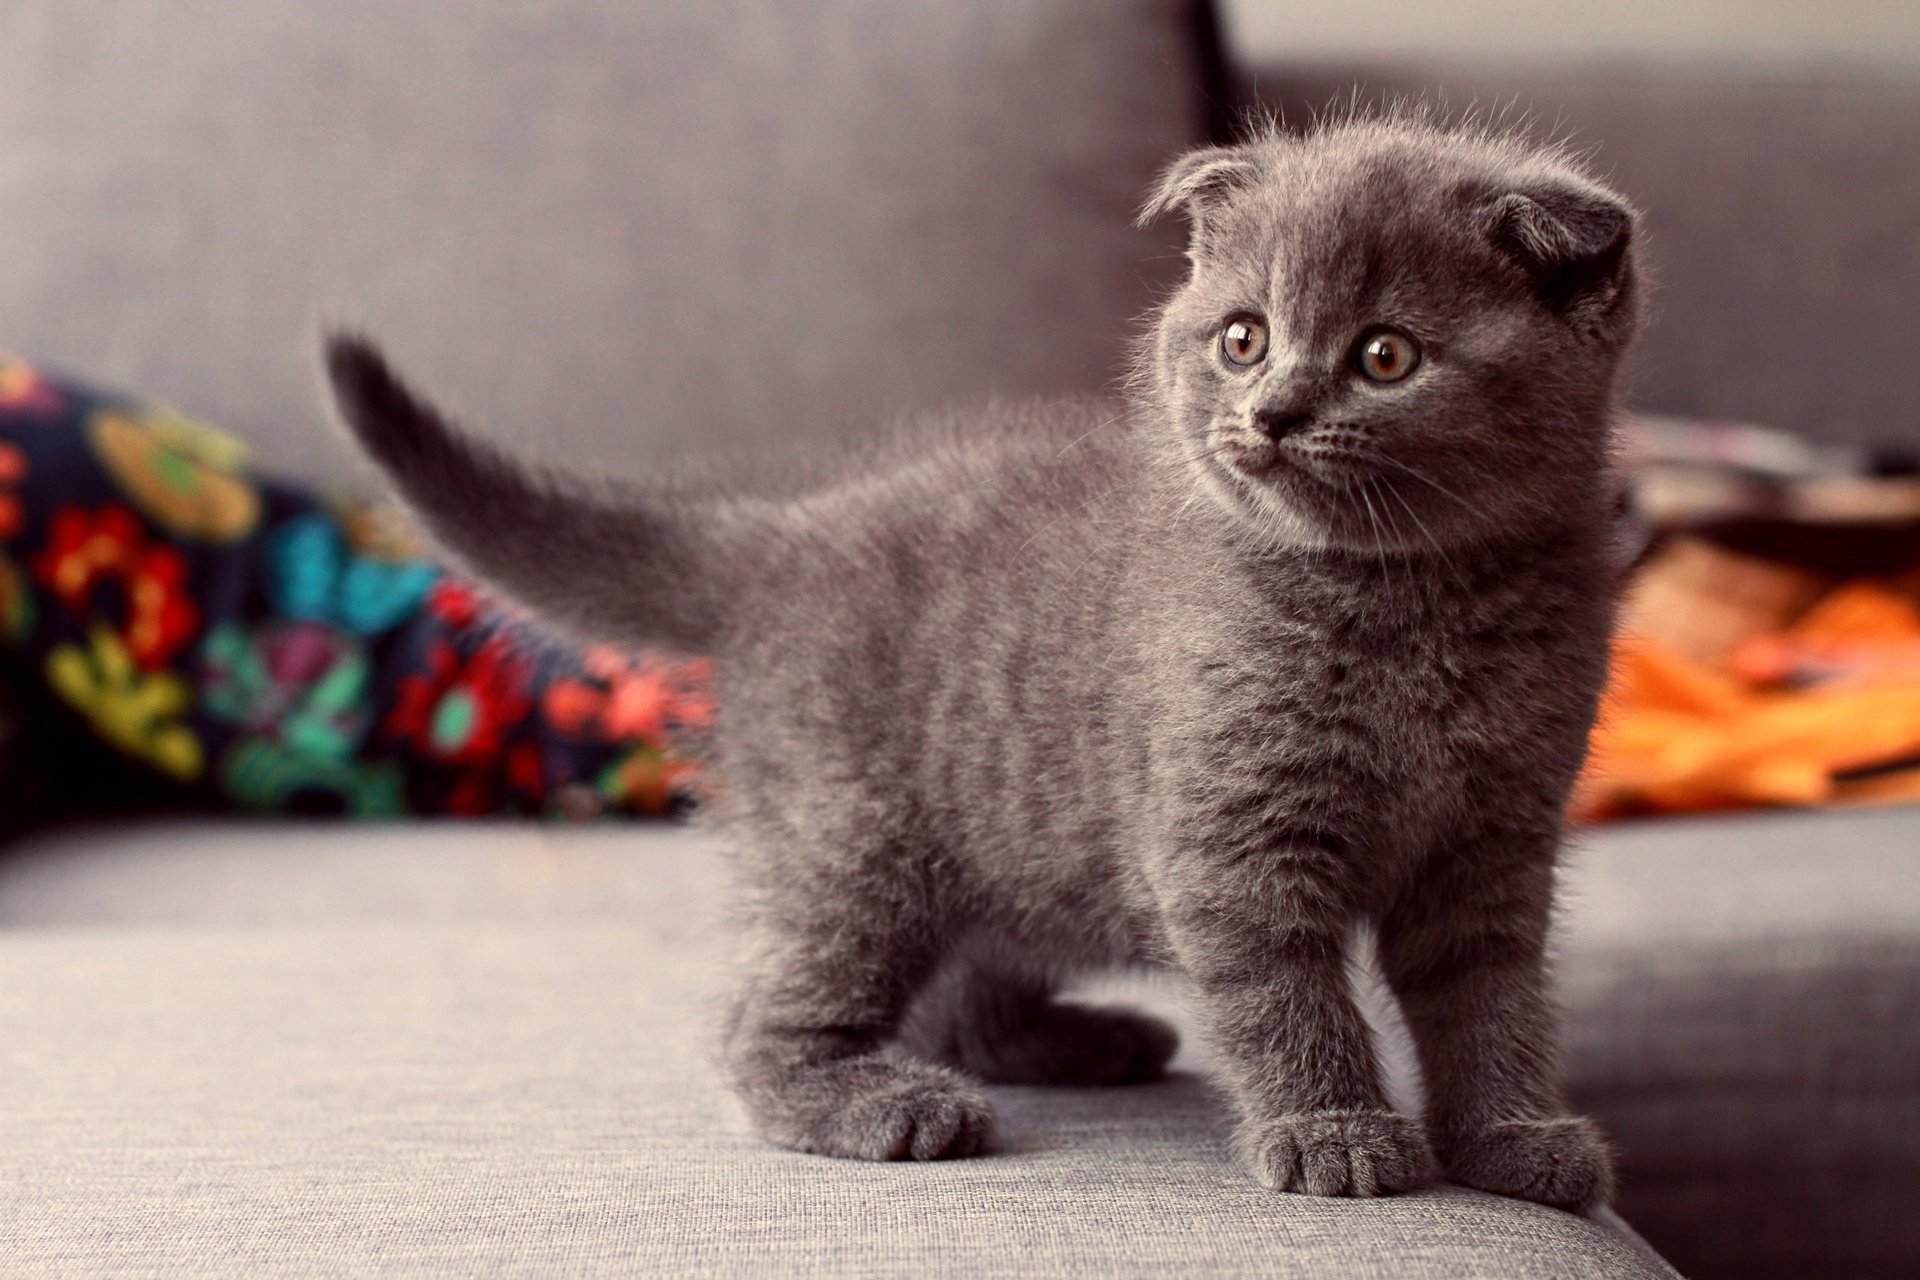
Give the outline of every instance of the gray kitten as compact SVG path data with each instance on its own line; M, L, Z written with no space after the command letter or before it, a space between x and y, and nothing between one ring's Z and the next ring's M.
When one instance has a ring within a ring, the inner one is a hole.
M1506 136L1396 116L1199 151L1175 163L1146 210L1190 218L1192 276L1161 310L1125 412L1074 403L990 414L941 447L892 458L794 501L702 495L664 487L595 492L534 473L451 429L358 340L333 341L329 369L346 420L435 534L476 572L579 635L717 654L722 809L742 848L747 961L724 1052L738 1094L767 1138L798 1150L873 1159L967 1156L987 1145L993 1116L978 1081L1108 1084L1154 1077L1175 1051L1175 1035L1155 1019L1056 1000L1063 979L1102 966L1163 963L1186 975L1240 1115L1238 1149L1260 1182L1280 1190L1363 1196L1421 1185L1438 1169L1460 1183L1557 1205L1590 1206L1610 1194L1608 1148L1563 1097L1544 957L1563 805L1593 719L1610 630L1609 437L1621 357L1637 324L1632 211L1562 154ZM1383 967L1416 1036L1430 1100L1424 1123L1388 1109L1368 1030L1348 990L1346 948L1360 926L1376 928Z

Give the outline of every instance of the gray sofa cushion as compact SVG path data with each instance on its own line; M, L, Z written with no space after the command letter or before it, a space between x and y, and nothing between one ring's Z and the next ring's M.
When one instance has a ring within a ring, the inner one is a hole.
M1200 135L1198 28L1193 0L997 0L984 4L718 2L255 0L243 5L124 4L117 0L17 0L0 7L0 345L162 397L251 437L285 467L340 479L346 454L321 426L313 341L320 317L364 321L449 400L545 456L634 474L724 441L751 456L869 433L885 412L1102 387L1120 363L1129 322L1177 265L1177 228L1137 233L1129 223L1156 168Z
M1894 810L1663 822L1606 827L1587 838L1567 869L1561 973L1569 1015L1569 1064L1578 1101L1602 1117L1622 1143L1625 1214L1658 1248L1694 1277L1874 1276L1914 1269L1920 1255L1909 1202L1920 1155L1920 865L1914 854L1920 811ZM345 930L417 925L508 932L529 926L633 929L666 954L700 932L698 904L710 902L719 855L694 833L663 826L582 829L438 825L401 830L229 822L77 830L41 839L0 861L0 925L91 937L104 952L150 930L211 938L239 932L340 937ZM39 993L20 986L18 1031L31 1041L59 1030L58 996Z
M1920 422L1903 362L1885 359L1882 336L1920 332L1920 257L1912 243L1920 217L1920 77L1887 69L1682 63L1600 67L1520 64L1497 66L1416 63L1318 67L1260 66L1252 80L1263 99L1293 119L1347 97L1357 82L1373 96L1442 95L1451 105L1515 106L1594 150L1597 167L1644 208L1653 273L1652 325L1637 355L1634 389L1638 404L1665 413L1758 421L1841 441L1920 446Z
M0 1110L0 1233L10 1273L97 1277L189 1272L249 1275L465 1274L907 1276L1201 1275L1342 1278L1672 1277L1624 1227L1452 1188L1374 1203L1268 1194L1233 1165L1223 1104L1193 1073L1205 1055L1189 1050L1183 1073L1164 1085L1104 1091L997 1089L1003 1142L990 1158L927 1166L873 1166L777 1152L748 1135L717 1080L708 1052L720 973L719 851L697 834L675 829L327 828L199 822L37 843L0 866L0 899L14 914L0 938L0 1024L10 1106ZM1132 983L1125 994L1164 1007L1170 993Z
M1570 878L1563 982L1572 1015L1569 1059L1580 1104L1605 1117L1624 1151L1622 1209L1651 1242L1695 1280L1920 1274L1920 1227L1910 1206L1920 1190L1920 810L1660 821L1609 829L1598 835Z

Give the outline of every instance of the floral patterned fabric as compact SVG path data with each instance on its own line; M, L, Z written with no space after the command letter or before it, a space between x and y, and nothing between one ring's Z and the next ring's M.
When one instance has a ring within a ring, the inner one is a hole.
M569 647L537 633L525 619L419 556L369 508L325 501L299 488L254 474L241 444L173 412L99 393L0 354L0 642L14 647L105 742L152 769L248 810L335 812L369 819L413 813L594 815L667 813L697 798L698 772L688 748L711 718L706 661L680 655Z

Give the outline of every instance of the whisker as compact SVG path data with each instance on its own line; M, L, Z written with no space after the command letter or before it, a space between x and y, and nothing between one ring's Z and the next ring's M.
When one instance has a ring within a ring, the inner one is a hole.
M1398 519L1387 504L1384 479L1376 475L1369 477L1368 483L1380 500L1380 507L1382 518L1388 525L1390 532L1403 553L1401 562L1406 565L1411 576L1414 572L1410 562L1413 552L1410 542L1400 528Z
M1478 509L1473 503L1429 476L1407 464L1386 454L1369 451L1356 451L1354 455L1370 462L1383 463L1398 469L1460 503L1470 511L1477 513Z
M1233 447L1235 442L1228 440L1190 456L1173 460L1178 465L1185 466L1215 455Z
M1460 568L1457 561L1448 553L1443 545L1432 533L1400 492L1384 477L1379 477L1380 483L1384 493L1389 494L1400 504L1435 551L1436 555L1463 588L1470 588L1472 584Z
M1370 527L1373 531L1376 550L1381 566L1384 586L1391 590L1392 582L1387 563L1384 538L1375 515L1373 504L1363 481L1362 487L1358 491L1363 501L1369 520Z
M1079 444L1098 432L1119 422L1125 417L1124 413L1117 413L1077 436L1063 447L1056 456L1056 460L1064 455Z

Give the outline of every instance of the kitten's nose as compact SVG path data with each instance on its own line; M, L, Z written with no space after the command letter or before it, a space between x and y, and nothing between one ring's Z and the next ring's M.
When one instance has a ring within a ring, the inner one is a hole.
M1262 408L1254 413L1254 426L1272 441L1278 441L1301 430L1308 425L1312 415L1295 410L1274 408Z

